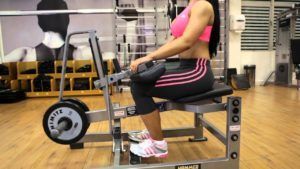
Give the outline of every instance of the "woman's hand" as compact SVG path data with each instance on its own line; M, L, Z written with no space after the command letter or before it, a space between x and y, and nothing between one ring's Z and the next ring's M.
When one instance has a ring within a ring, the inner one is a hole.
M149 56L145 56L147 57L143 57L135 60L131 63L130 68L132 72L136 73L137 71L138 65L139 65L143 63L148 62L152 60Z

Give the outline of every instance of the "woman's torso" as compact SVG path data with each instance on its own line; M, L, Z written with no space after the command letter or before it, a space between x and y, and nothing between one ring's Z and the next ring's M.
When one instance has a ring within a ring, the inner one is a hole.
M201 40L197 40L197 42L189 49L179 54L179 56L181 59L185 59L200 58L210 59L209 48L209 42ZM192 4L190 3L184 11L180 14L179 14L176 19L174 20L172 24L175 22L178 17L186 17L186 16L183 15L188 15L187 17L189 17L191 14L191 8L193 7L194 3ZM208 25L206 26L208 27L212 25L213 25L214 19L214 17L211 17ZM180 18L179 19L183 19L181 18ZM214 15L213 13L212 15ZM188 19L190 18L186 18Z

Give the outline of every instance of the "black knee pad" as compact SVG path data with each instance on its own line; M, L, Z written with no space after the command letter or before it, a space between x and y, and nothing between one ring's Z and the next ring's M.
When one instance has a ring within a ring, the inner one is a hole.
M152 62L149 62L139 65L138 69L138 73L133 74L130 78L133 82L140 83L154 83L165 73L166 69L164 63L155 63L151 61Z

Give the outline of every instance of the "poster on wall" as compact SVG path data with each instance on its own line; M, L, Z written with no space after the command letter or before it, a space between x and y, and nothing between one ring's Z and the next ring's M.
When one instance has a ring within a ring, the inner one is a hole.
M112 37L112 14L82 14L78 15L60 14L54 15L24 16L4 17L0 17L4 57L3 58L4 62L35 61L47 61L62 60L63 56L65 40L68 32L88 30L96 30L99 37ZM112 2L105 0L85 0L83 4L81 0L28 0L24 1L14 0L0 0L0 11L14 11L25 10L29 11L52 10L62 10L106 8L112 8ZM79 37L72 38L69 48L68 60L85 60L93 58L88 44L88 36ZM110 40L101 44L101 47L104 52L113 52L113 41Z
M105 58L117 57L121 65L125 67L129 65L132 60L144 56L156 48L156 43L162 44L168 39L166 30L168 17L162 13L157 18L155 14L141 15L127 16L121 13L118 17L113 14L82 14L70 15L66 14L26 16L0 17L3 44L4 62L35 61L45 61L62 60L66 34L74 31L97 30L97 36L100 37L100 45ZM29 0L25 1L13 0L0 0L0 11L18 11L65 10L92 9L113 9L113 1L103 0ZM83 60L92 59L92 54L89 46L87 37L75 36L71 41L68 59ZM155 5L162 7L166 5L167 0L161 1L156 5L154 1L134 0L119 0L120 7L137 7L141 8L145 7L154 9ZM124 36L126 36L126 42L124 42ZM161 32L154 32L158 30Z

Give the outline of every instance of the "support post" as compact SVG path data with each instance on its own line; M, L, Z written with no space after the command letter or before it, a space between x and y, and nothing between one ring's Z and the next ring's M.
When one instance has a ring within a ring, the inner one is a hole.
M0 64L4 62L4 53L3 42L2 31L1 18L0 21Z
M203 118L203 114L199 114L195 113L194 116L194 126L197 130L197 133L195 134L193 139L191 138L188 140L191 142L198 142L207 141L207 139L208 138L204 137L203 130L203 126L201 118L202 119Z
M227 113L227 141L226 152L226 156L229 160L229 165L231 169L238 169L239 167L240 153L240 140L241 120L241 98L239 97L229 97L228 96L226 109Z

